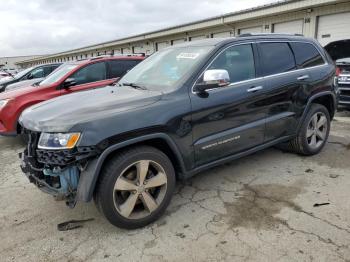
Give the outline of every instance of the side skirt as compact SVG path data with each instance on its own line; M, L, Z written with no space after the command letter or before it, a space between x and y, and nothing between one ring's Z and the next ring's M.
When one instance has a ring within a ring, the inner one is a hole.
M181 175L181 179L187 179L199 173L216 166L241 158L254 153L273 146L277 144L289 141L289 140L293 139L294 136L285 136L269 142L268 142L258 146L242 152L229 156L223 158L207 164L202 165L188 172L180 174Z

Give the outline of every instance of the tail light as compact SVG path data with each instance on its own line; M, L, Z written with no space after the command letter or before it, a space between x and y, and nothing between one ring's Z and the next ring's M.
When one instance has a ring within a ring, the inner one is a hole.
M336 67L336 75L337 77L341 74L342 70L338 67Z

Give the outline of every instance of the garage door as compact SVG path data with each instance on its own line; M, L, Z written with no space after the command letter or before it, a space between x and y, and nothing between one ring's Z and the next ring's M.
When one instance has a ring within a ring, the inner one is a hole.
M274 33L278 33L297 34L303 34L303 20L296 20L294 21L285 22L281 23L277 23L273 25L273 31Z
M190 41L194 41L206 38L206 36L202 35L198 36L196 36L190 37Z
M317 38L323 46L331 42L338 40L346 39L350 39L350 12L346 13L336 14L332 15L320 16L318 20L318 27Z
M143 46L135 46L134 45L133 50L135 54L144 53L146 52Z
M212 36L214 38L222 38L229 37L231 36L231 32L229 31L227 32L213 33Z
M131 48L122 48L122 54L132 54L132 52Z
M114 54L121 54L121 49L114 49Z
M184 43L185 41L185 39L175 39L177 40L172 40L172 45L181 44L179 43Z
M156 47L157 51L158 51L167 47L168 45L169 47L169 42L167 41L163 42L158 42L156 43Z
M239 35L243 34L252 33L261 33L262 31L262 26L257 26L259 27L255 27L245 28L239 29Z

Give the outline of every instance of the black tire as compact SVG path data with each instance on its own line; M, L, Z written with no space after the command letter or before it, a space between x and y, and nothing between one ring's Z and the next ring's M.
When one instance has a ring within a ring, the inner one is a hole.
M320 104L312 104L312 105L305 118L297 135L294 139L283 145L283 144L278 147L283 149L283 147L289 151L302 155L309 156L317 154L322 150L326 143L329 135L330 129L330 122L331 122L329 113L326 107ZM323 114L326 117L327 121L326 123L327 129L325 132L325 138L320 146L313 148L309 145L307 137L307 130L310 122L313 116L319 113Z
M101 173L95 190L94 199L98 209L107 219L112 224L118 227L128 229L133 229L145 226L157 220L164 212L169 204L173 194L175 187L176 180L174 168L170 160L164 153L157 149L149 146L137 146L125 150L118 153L110 159L108 160ZM145 217L142 218L132 219L127 218L120 214L115 204L115 194L114 187L118 178L120 178L129 166L138 161L142 161L147 160L153 161L161 166L165 173L167 181L162 200L156 209Z

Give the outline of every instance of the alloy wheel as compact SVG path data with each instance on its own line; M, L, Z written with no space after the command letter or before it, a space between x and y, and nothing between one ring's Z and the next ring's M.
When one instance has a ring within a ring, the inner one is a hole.
M154 161L146 160L141 160L136 162L135 162L122 171L115 184L113 194L114 205L119 214L125 218L130 219L141 219L148 216L157 209L162 202L165 196L167 188L167 177L162 166Z
M316 112L312 117L309 123L307 128L307 132L306 136L308 145L313 149L317 149L323 145L326 139L328 126L328 121L326 115L322 112Z

